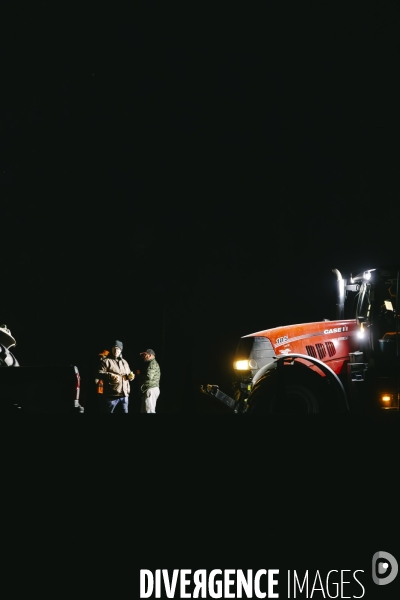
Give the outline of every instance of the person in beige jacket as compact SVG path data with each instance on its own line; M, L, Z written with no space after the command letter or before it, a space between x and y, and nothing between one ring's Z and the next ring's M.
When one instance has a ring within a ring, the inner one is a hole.
M127 361L122 357L123 343L116 339L111 347L111 351L109 355L102 359L98 372L99 379L103 381L104 387L103 396L100 401L102 402L102 413L112 413L120 411L128 414L130 387L130 382L136 377L131 370Z

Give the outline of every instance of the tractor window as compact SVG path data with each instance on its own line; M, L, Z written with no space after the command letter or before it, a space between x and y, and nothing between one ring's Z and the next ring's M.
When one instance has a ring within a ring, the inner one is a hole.
M388 289L388 285L384 285L377 288L376 299L376 310L378 319L379 335L380 339L394 339L393 336L395 334L397 326L396 319L396 314L395 310L396 306L396 298L392 292L391 288Z
M356 317L364 317L369 323L370 319L371 303L372 298L371 289L371 284L364 284L361 288L360 293L358 298L357 313Z
M359 292L348 291L346 297L344 309L344 319L354 319L356 315L357 304L359 296Z

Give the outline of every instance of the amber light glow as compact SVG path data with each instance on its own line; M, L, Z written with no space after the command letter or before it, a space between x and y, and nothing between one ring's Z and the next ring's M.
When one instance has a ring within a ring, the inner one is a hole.
M387 404L391 402L392 400L392 395L390 394L382 394L380 398L381 402L385 404Z

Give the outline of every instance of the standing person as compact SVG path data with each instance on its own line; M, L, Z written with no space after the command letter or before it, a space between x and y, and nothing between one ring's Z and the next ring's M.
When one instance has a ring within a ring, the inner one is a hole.
M155 413L157 400L160 394L160 381L161 373L159 364L155 359L155 353L153 349L148 349L140 354L145 362L143 372L140 376L141 406L141 413Z
M103 380L96 377L95 381L97 394L103 394L104 392L104 384ZM100 365L102 364L103 359L104 359L111 353L107 350L103 350L103 351L99 353L98 358ZM96 372L98 372L99 366L98 364L97 367Z
M125 413L128 413L130 386L129 382L133 380L135 376L132 372L127 361L122 356L123 343L116 339L111 348L110 354L102 359L98 372L98 376L103 382L104 388L102 404L102 412L107 413L114 413L116 409L121 410Z
M85 413L91 414L92 413L98 413L102 410L103 392L103 380L99 379L98 372L102 359L109 355L109 350L104 350L98 353L93 361L91 368L91 375L94 379L90 385L85 400Z

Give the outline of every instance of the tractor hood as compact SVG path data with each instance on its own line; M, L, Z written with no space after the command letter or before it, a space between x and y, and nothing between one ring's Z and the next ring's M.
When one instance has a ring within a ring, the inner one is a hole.
M259 331L242 337L237 347L234 362L234 371L237 377L244 378L254 377L259 370L279 357L289 354L303 354L330 363L331 368L338 373L342 370L344 363L348 358L349 352L359 351L359 341L358 334L359 328L355 319L343 320L323 321L289 325Z
M277 356L294 352L302 352L307 346L312 347L316 346L319 342L325 345L329 341L333 342L335 349L340 348L340 342L347 342L356 336L358 329L357 324L355 319L347 320L322 321L282 326L264 330L244 336L244 338L261 337L265 337L269 339L276 355ZM344 352L348 352L347 343ZM329 354L328 348L325 348L327 354ZM310 355L314 355L312 349Z

